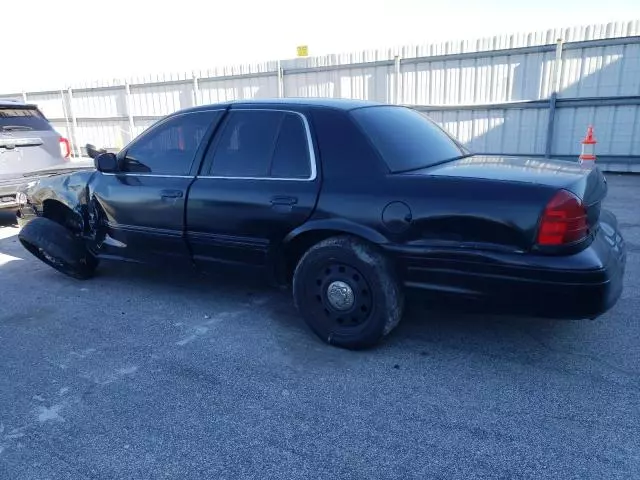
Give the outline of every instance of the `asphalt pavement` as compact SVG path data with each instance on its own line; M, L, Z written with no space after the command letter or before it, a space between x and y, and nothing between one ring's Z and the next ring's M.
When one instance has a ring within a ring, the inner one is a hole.
M153 271L122 265L103 265L97 278L83 283L68 279L33 258L19 245L10 214L0 214L0 479L299 479L344 478L365 479L521 479L640 479L640 176L608 175L611 190L606 205L618 215L629 250L625 290L615 309L596 321L553 321L434 309L412 304L403 323L382 346L366 352L350 352L327 346L314 337L295 313L289 292L271 289L250 278L205 278L177 272Z

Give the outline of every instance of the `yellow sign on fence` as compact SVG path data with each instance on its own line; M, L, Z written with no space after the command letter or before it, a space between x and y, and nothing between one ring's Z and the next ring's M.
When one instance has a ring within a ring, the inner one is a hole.
M308 56L308 47L307 45L297 46L297 56L300 57L304 57Z

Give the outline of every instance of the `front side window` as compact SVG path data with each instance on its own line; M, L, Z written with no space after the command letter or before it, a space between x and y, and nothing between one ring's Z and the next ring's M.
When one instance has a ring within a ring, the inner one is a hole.
M188 174L198 148L210 126L222 115L220 111L203 111L179 115L166 121L145 134L126 151L124 170L128 172L141 172L166 175L184 175Z
M212 158L210 175L223 177L250 178L306 179L310 177L311 170L309 148L305 127L302 118L295 113L265 110L238 111L231 111L215 149L211 152Z
M428 167L434 164L460 157L469 154L465 149L438 126L424 115L413 109L397 106L378 106L354 109L351 114L376 148L392 172L397 172L413 170Z

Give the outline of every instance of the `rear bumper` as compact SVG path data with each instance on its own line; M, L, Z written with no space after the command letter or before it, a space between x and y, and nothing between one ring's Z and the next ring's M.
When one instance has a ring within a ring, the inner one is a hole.
M24 182L23 178L7 180L0 181L0 209L9 208L15 208L18 206L15 201L15 197L19 186L21 186Z
M419 252L394 249L407 287L440 293L457 294L476 299L508 312L551 318L581 319L598 317L613 307L622 293L626 258L626 249L615 218L610 212L603 210L600 221L600 228L593 241L586 249L572 255L562 256L482 252Z
M0 209L5 208L15 208L19 205L16 202L16 194L18 190L18 187L24 183L24 179L18 179L14 181L4 181L0 183Z
M18 206L18 204L14 201L0 201L0 210L5 209L16 209Z

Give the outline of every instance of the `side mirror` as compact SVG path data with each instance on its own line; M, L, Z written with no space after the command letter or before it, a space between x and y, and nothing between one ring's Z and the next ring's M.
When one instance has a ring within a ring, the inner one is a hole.
M91 158L96 160L97 156L103 153L106 153L106 150L97 148L93 145L91 144L86 144L85 149L86 147L87 155Z
M117 156L113 153L105 152L101 153L94 158L94 163L96 170L105 173L113 173L118 171L118 163Z

